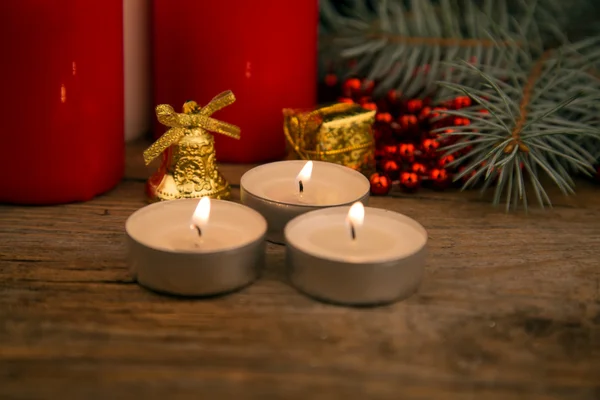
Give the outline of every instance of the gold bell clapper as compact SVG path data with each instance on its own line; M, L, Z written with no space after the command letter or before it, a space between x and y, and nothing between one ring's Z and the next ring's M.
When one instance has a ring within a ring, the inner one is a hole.
M200 107L195 101L188 101L183 106L183 113L176 113L172 106L165 104L158 105L155 110L159 122L170 128L143 153L145 165L149 165L157 156L162 155L162 162L159 168L147 181L146 190L149 201L153 202L186 198L200 198L205 196L217 199L228 199L231 193L229 184L217 169L214 141L214 136L209 132L216 132L236 139L240 139L240 128L234 125L211 118L213 113L235 102L235 95L230 91L226 91L214 97L206 106Z

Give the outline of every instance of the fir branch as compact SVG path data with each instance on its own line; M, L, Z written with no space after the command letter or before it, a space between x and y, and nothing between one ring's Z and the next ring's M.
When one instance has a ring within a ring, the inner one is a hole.
M329 0L321 0L321 60L326 72L335 71L335 65L344 65L343 58L357 61L345 76L360 76L378 82L374 96L379 97L391 89L395 89L409 97L437 94L435 82L441 80L464 83L469 74L463 70L451 71L441 67L442 63L458 59L473 60L491 68L501 64L500 56L502 47L521 46L521 40L527 41L530 48L537 42L541 50L548 33L538 26L538 20L544 26L561 26L559 19L565 8L563 0L537 0L539 6L531 7L523 0L405 0L357 0L345 2L336 8ZM497 32L504 32L503 38L498 39ZM419 70L423 66L428 66L427 71Z
M474 108L447 112L451 115L458 115L471 120L469 127L450 127L443 137L456 137L460 141L440 150L450 152L473 146L475 150L455 160L452 165L465 167L454 179L459 179L477 171L465 184L464 189L483 181L483 189L495 185L493 201L496 206L504 199L507 211L516 208L519 202L528 208L525 188L528 182L534 192L540 206L552 205L539 177L539 172L547 175L564 194L574 194L573 173L591 174L597 154L586 150L592 141L600 148L600 129L594 118L597 114L597 108L593 106L600 100L600 81L588 71L598 53L595 48L599 38L578 43L565 45L545 52L537 59L522 56L522 52L505 51L506 66L495 69L495 77L483 72L484 66L475 66L463 61L450 64L455 68L462 68L479 79L470 87L449 82L439 82L443 87L469 97L480 106L488 110L490 114L480 114ZM497 76L513 77L516 87L521 88L520 94L499 83Z
M401 0L377 1L372 10L367 9L365 1L354 1L349 8L344 9L345 16L336 13L328 0L322 0L321 5L323 25L321 39L323 53L348 59L356 59L356 64L347 75L359 75L378 81L376 97L393 88L399 90L409 97L421 93L431 93L435 88L435 81L447 77L448 71L440 67L442 62L461 58L484 57L493 63L498 44L490 38L488 33L491 23L474 0L466 0L462 6L455 0L409 0L409 7L405 8ZM495 11L501 8L490 5L495 2L504 4L505 0L484 0L485 6ZM428 65L428 71L419 71L419 66ZM505 10L497 15L507 14Z

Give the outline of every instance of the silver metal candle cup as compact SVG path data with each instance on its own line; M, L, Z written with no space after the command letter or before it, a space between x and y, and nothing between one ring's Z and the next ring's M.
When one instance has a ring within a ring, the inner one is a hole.
M287 223L294 218L304 213L325 208L350 205L356 202L362 202L365 206L369 204L370 184L368 179L360 173L347 167L329 162L313 161L314 166L312 179L319 179L319 173L324 171L325 177L334 185L342 177L346 178L351 175L352 184L344 186L340 186L337 190L342 191L346 201L329 204L313 205L295 204L268 198L259 194L254 182L272 179L274 174L286 174L286 178L289 177L289 181L294 182L296 175L307 162L302 160L290 160L265 164L254 168L242 175L240 187L241 202L251 208L259 212L267 220L268 228L266 239L275 244L286 244L283 232ZM327 190L336 190L334 186Z
M164 248L159 241L165 236L159 232L165 225L182 224L188 226L199 200L185 199L151 204L133 213L127 220L126 229L128 240L128 262L130 271L140 285L158 292L183 296L206 296L229 292L245 286L255 280L264 261L265 247L266 222L260 214L253 210L240 204L219 200L211 200L211 213L209 223L245 223L243 227L245 239L230 247L215 251L175 250ZM244 216L231 222L232 214Z
M310 218L312 214L322 213L331 210L320 210L305 214L291 221L285 228L286 248L286 261L288 276L293 286L307 295L326 302L345 305L363 306L385 304L407 298L417 291L424 273L426 254L427 232L420 224L404 215L381 209L369 208L369 213L384 213L393 214L411 224L418 233L424 237L423 245L417 248L411 253L402 256L374 262L363 262L355 263L342 260L343 255L338 259L325 258L308 251L304 251L297 246L294 237L294 228L302 219ZM347 213L348 207L340 207L343 213Z

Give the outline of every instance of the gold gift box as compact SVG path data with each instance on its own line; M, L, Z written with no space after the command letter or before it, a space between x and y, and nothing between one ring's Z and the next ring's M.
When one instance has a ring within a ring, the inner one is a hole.
M372 128L376 111L372 110L367 110L356 104L338 103L333 105L325 106L308 112L290 109L284 109L284 132L290 145L300 159L325 161L340 164L359 171L368 176L375 170L374 143Z

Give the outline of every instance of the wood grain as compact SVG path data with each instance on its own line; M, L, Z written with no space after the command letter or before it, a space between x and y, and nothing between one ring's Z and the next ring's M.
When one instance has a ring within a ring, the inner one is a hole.
M578 196L559 201L554 209L544 212L506 214L469 192L432 192L372 199L372 206L399 211L419 220L430 233L430 252L425 279L417 294L402 302L378 308L348 308L319 303L296 292L285 280L283 247L268 244L267 264L261 278L253 285L231 295L201 299L185 299L162 296L139 287L129 276L125 265L124 224L128 215L144 205L143 182L148 172L134 156L138 150L132 147L126 178L116 189L89 202L49 207L0 206L0 399L213 398L272 399L600 399L600 205L597 187L582 182ZM224 174L235 184L245 167L223 166Z

